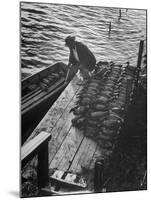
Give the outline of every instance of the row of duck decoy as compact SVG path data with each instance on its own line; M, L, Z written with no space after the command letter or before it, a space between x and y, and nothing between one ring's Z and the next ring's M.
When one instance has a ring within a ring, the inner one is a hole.
M127 65L124 66L120 65L114 65L113 63L109 65L108 64L103 67L101 71L92 78L85 81L81 90L77 96L77 101L75 106L72 110L75 116L72 122L73 126L83 130L84 134L89 137L97 141L97 143L105 148L112 148L114 141L124 119L126 102L127 90L127 80L128 76L127 71ZM132 74L128 77L132 79Z

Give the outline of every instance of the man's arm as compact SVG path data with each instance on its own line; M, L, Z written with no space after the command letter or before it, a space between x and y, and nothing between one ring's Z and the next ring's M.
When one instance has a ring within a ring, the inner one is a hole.
M74 50L70 49L69 62L70 63L74 65L80 64L76 59L74 56L73 51Z
M70 52L69 59L68 66L72 64L73 60L72 56L73 57L71 54L71 50Z

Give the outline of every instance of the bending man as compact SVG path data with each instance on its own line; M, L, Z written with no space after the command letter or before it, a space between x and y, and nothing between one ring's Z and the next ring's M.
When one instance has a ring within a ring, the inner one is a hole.
M87 46L80 42L76 41L75 42L75 37L68 36L65 40L65 45L68 46L68 47L70 51L69 62L68 66L70 67L73 66L78 69L79 69L81 74L83 78L87 78L92 75L92 71L94 71L96 63L96 61L95 57L91 51L89 50Z

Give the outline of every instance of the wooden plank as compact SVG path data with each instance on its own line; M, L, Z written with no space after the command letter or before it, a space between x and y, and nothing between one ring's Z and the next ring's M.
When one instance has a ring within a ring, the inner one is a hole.
M94 183L93 185L94 175L94 168L96 160L101 158L102 157L103 157L102 149L94 142L94 145L90 146L88 154L86 154L86 163L82 164L82 159L85 163L84 159L85 159L83 155L82 157L82 150L79 149L80 152L81 150L81 157L79 152L78 151L69 170L73 172L74 173L76 172L81 174L87 181L87 189L91 191L93 191ZM93 152L91 152L91 149L93 149ZM84 148L85 145L83 145ZM93 146L96 145L95 147ZM79 161L79 166L78 164ZM83 169L82 171L80 170ZM84 140L83 143L84 144ZM86 141L85 142L86 144ZM82 145L81 146L82 148ZM92 155L89 155L90 154Z
M56 139L54 136L53 140L49 143L49 162L50 164L52 160L55 155L59 149L66 137L71 127L71 123L69 119L68 118L67 122L63 128L62 126L62 130L60 132L58 137Z
M76 101L76 94L71 101L61 117L60 117L55 126L52 130L52 131L48 129L48 131L51 131L52 138L50 142L49 143L49 162L51 163L52 160L55 154L56 154L65 138L68 133L70 128L71 128L72 123L71 120L73 117L73 112L70 112L71 108L73 108L74 104Z
M73 127L72 127L57 153L53 159L49 166L49 168L57 168L57 169L66 171L69 167L73 158L79 147L84 137L83 133L77 129Z
M34 138L24 145L23 146L21 149L21 161L22 161L32 154L34 154L34 153L37 149L39 147L47 140L50 139L51 135L50 133L46 132L42 131L44 132L42 132Z
M69 169L69 171L76 173L81 173L83 168L87 168L88 169L94 153L96 150L97 144L93 140L86 137L85 137L77 153L76 154L76 155Z
M67 115L69 115L69 112L74 105L74 104L76 101L77 96L76 98L75 96L77 92L77 90L78 92L80 88L78 85L76 92L75 90L73 94L71 91L72 95L73 96L68 97L68 95L64 98L65 97L61 98L62 100L62 102L59 98L58 100L60 101L56 102L57 106L55 107L54 108L51 114L51 120L49 124L48 131L52 130L53 127L57 125L57 122L60 117L65 118L63 119L67 118ZM62 115L59 114L62 113Z
M104 151L102 147L101 149L101 147L97 145L95 151L89 164L89 169L87 173L85 173L85 177L87 181L87 189L91 191L94 191L94 169L96 160L97 160L104 157Z
M50 179L57 181L59 185L67 186L71 187L69 186L75 186L77 189L77 187L80 188L78 187L82 188L86 188L87 185L85 180L82 177L75 174L73 174L71 173L58 170L56 170L50 177Z
M41 191L41 195L43 196L47 196L58 195L56 196L63 195L70 195L74 194L73 195L77 194L81 195L79 194L88 194L93 192L88 190L83 190L83 187L81 190L76 188L76 191L75 189L72 191L70 191L70 188L61 187L60 186L59 191L56 191L52 189L52 186L50 190L50 188L42 188Z
M80 87L77 83L79 83L80 82L76 75L71 82L68 85L56 101L48 111L44 117L33 132L32 132L31 136L27 139L27 141L31 139L40 132L45 130L45 131L49 130L49 133L51 130L55 125L58 120L63 114L66 108L77 91Z
M48 91L41 91L41 93L36 96L29 101L22 105L21 108L23 110L29 106L33 104L37 101L39 100L50 92L52 91L58 86L62 83L64 82L64 78L61 79L55 83L55 84L48 89Z
M56 178L61 179L64 173L64 171L62 171L56 170L52 176L54 177L58 177Z

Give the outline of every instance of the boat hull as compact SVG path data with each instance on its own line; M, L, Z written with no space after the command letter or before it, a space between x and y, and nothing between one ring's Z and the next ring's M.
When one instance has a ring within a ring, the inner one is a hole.
M23 144L37 125L42 118L46 113L47 111L59 96L61 93L65 88L67 84L65 84L65 77L67 70L67 66L63 63L57 63L54 65L49 67L34 75L33 75L26 79L22 81L21 102L21 143ZM45 82L43 82L44 79L46 81L50 79L46 78L52 74L53 74L57 76L57 71L59 75L55 82L53 80L52 84L48 82L48 86L47 90L43 89L40 84ZM32 85L36 85L38 87L30 89Z

